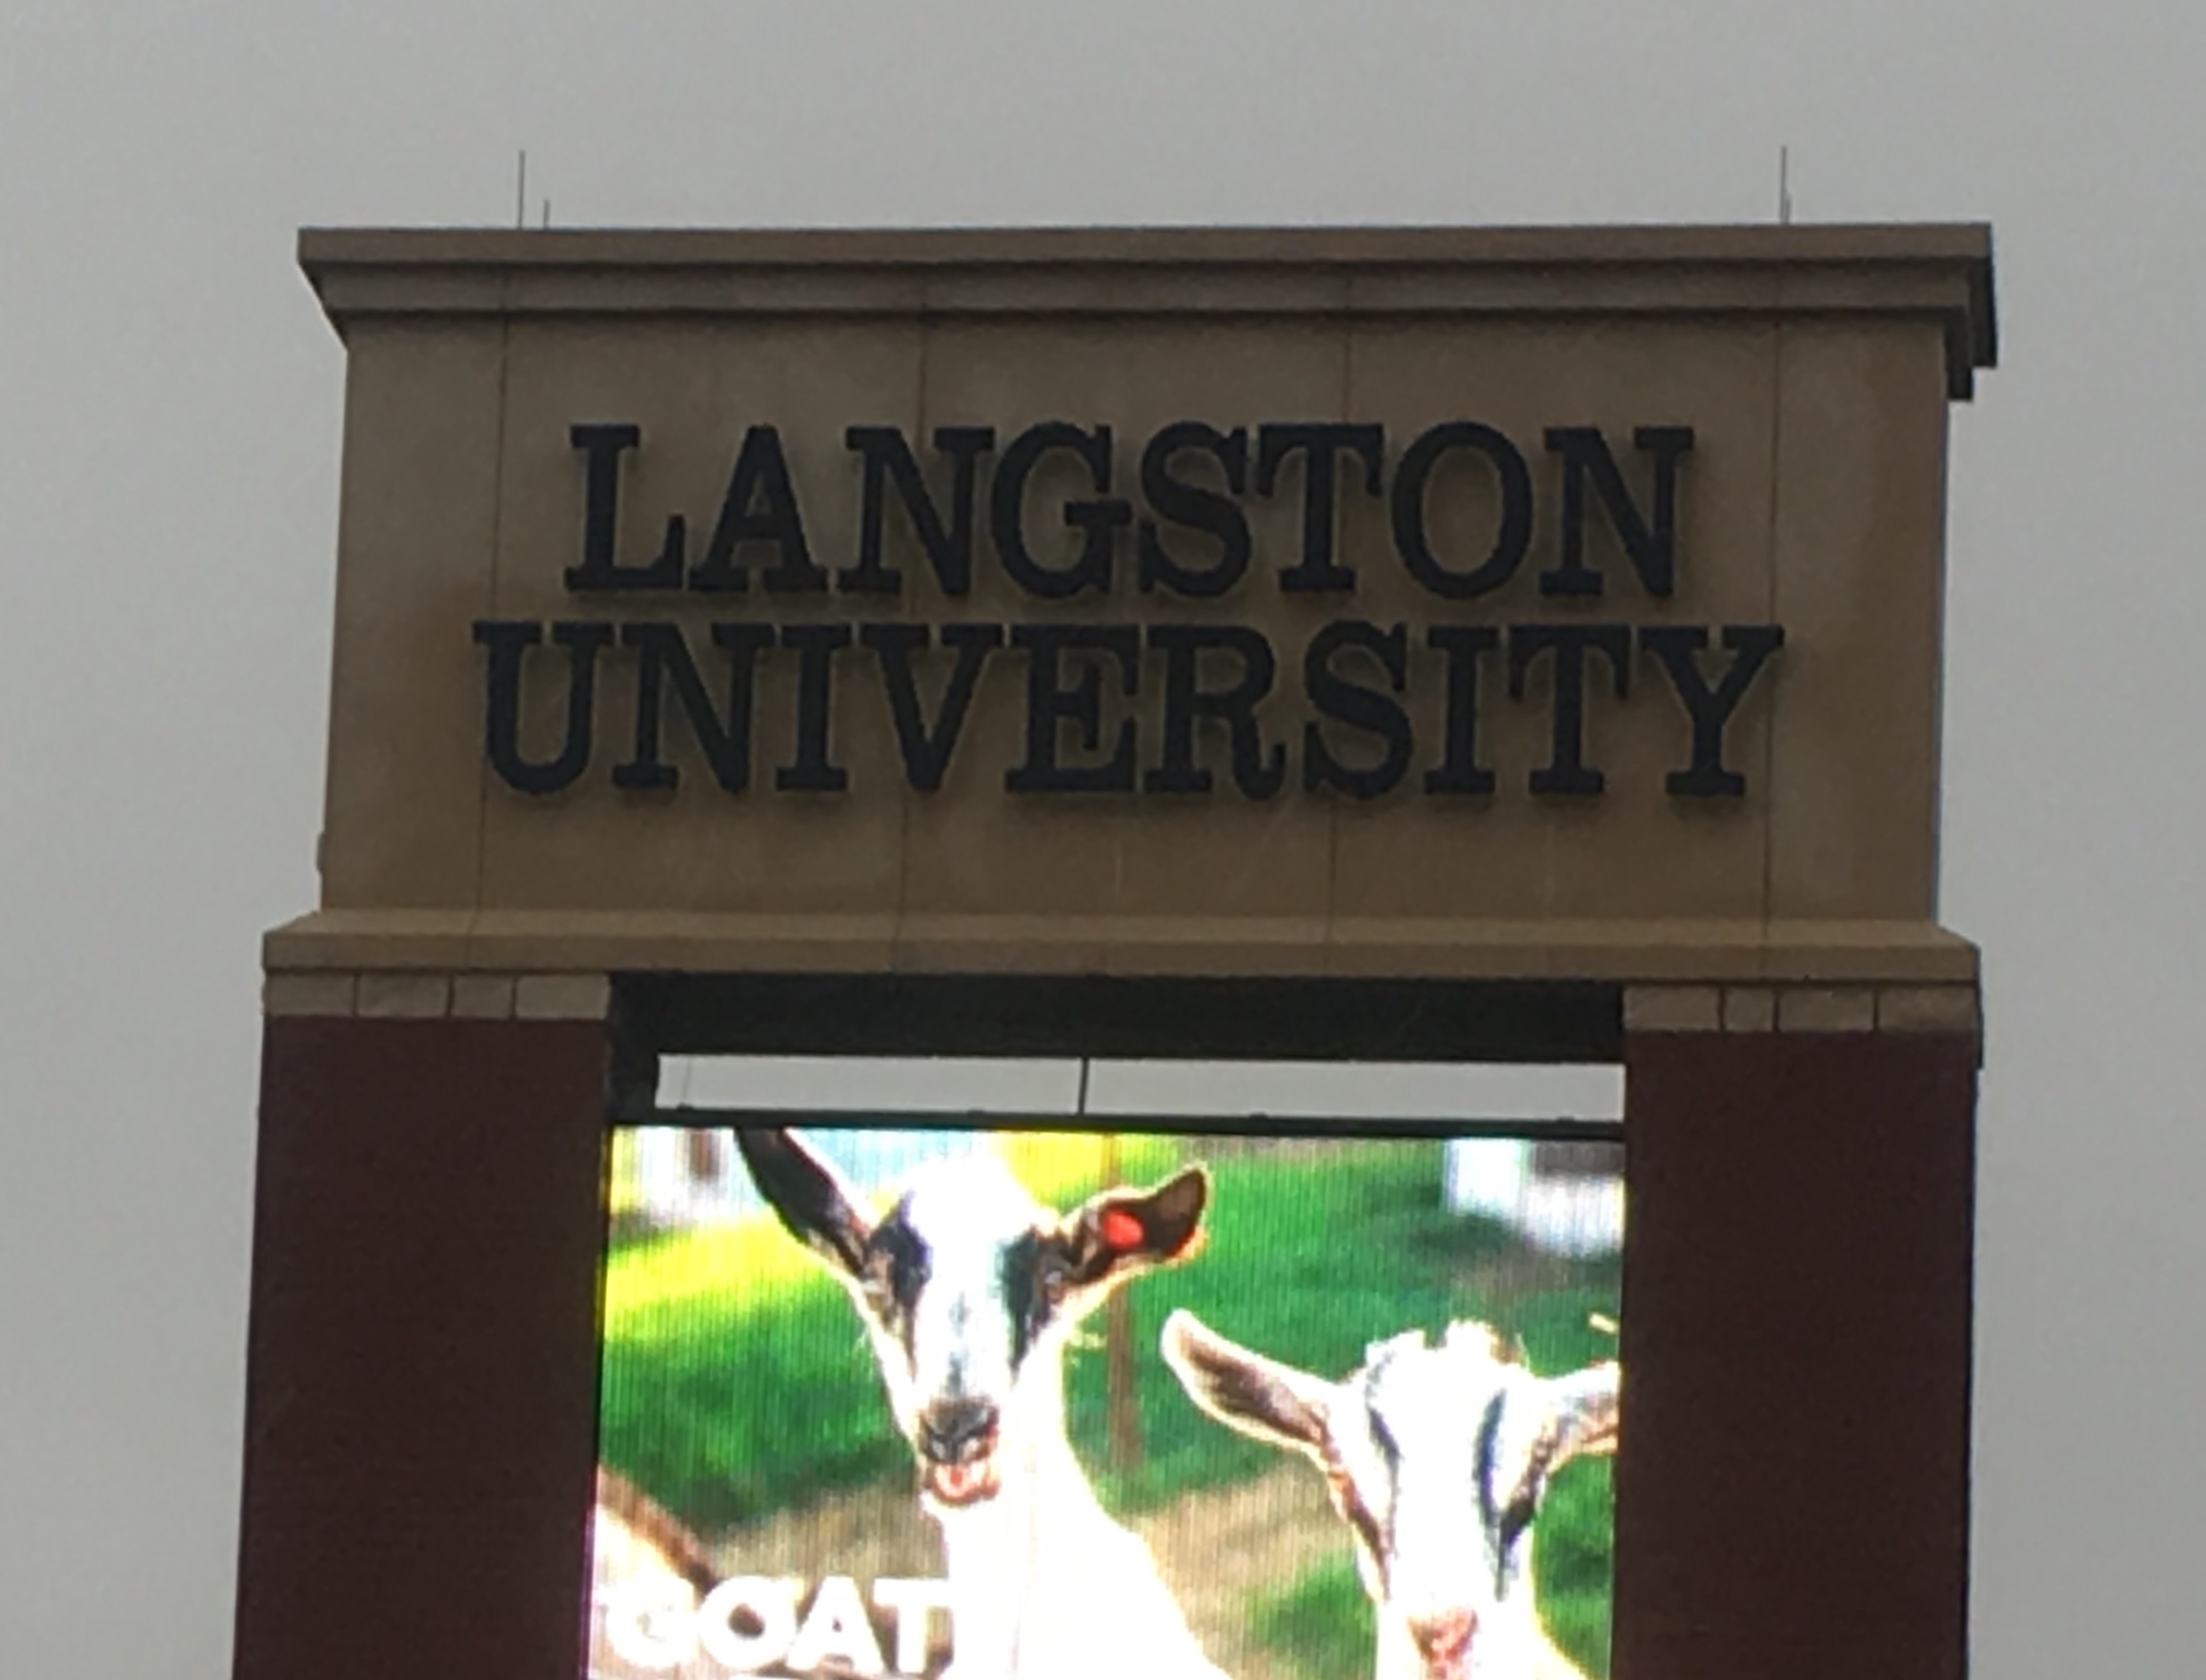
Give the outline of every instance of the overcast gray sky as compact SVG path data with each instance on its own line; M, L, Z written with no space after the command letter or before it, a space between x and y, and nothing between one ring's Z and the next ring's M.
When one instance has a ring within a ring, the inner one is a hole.
M1990 218L1996 226L2004 366L1953 418L1945 919L1987 948L1990 1068L1983 1118L1975 1637L1980 1673L2007 1677L2195 1671L2206 1458L2196 1428L2206 1291L2199 1081L2206 903L2200 302L2206 273L2206 8L2122 0L1455 4L1224 0L571 5L468 0L0 0L0 1631L9 1673L226 1674L238 1459L260 929L311 904L328 657L341 356L290 255L298 224L510 222L516 147L561 225L1767 220L1785 142L1801 220Z

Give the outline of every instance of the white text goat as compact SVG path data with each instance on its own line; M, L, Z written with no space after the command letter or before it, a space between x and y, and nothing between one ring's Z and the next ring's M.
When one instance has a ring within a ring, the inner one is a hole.
M824 1261L849 1290L872 1341L896 1421L918 1459L922 1503L943 1533L958 1680L1219 1680L1141 1541L1104 1513L1065 1436L1063 1364L1070 1332L1116 1286L1142 1270L1192 1253L1209 1191L1206 1173L1192 1166L1153 1190L1110 1189L1065 1216L1042 1206L994 1156L978 1154L924 1167L887 1214L876 1219L829 1164L785 1130L744 1130L737 1136L755 1182L788 1228Z
M1221 1337L1188 1312L1178 1311L1164 1327L1164 1355L1193 1400L1207 1413L1242 1432L1307 1454L1326 1474L1336 1509L1354 1535L1359 1572L1377 1610L1378 1680L1584 1680L1578 1670L1551 1644L1537 1611L1532 1576L1530 1527L1553 1473L1572 1456L1614 1450L1619 1370L1613 1362L1542 1380L1508 1356L1490 1328L1471 1322L1452 1324L1437 1346L1414 1330L1370 1346L1360 1368L1336 1383L1265 1358Z

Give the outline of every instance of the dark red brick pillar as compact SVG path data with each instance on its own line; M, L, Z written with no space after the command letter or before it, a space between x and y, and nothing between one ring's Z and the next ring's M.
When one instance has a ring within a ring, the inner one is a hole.
M1617 1467L1615 1680L1959 1680L1966 1670L1975 1038L1960 1032L1631 1034L1626 1047L1629 1202L1623 1300L1624 1431Z
M256 1191L235 1675L241 1680L577 1680L584 1622L584 1548L595 1458L597 1288L607 1063L607 1031L597 1022L273 1018L266 1022Z

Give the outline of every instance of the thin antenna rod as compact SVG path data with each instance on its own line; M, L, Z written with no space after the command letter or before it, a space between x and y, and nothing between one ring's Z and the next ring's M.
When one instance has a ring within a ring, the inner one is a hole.
M1791 225L1792 218L1792 204L1789 183L1789 146L1781 146L1778 191L1778 218L1780 225Z
M515 225L516 229L525 229L527 189L527 154L525 149L521 149L517 155L517 172Z
M1076 1117L1085 1117L1088 1111L1088 1101L1091 1063L1087 1057L1081 1059L1076 1106Z
M547 196L542 202L541 224L541 230L548 231L551 225L551 202Z

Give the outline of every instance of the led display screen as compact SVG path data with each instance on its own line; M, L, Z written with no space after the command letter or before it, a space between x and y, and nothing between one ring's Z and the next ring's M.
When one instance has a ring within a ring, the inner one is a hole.
M716 1680L739 1675L1154 1680L1222 1675L1259 1680L1544 1680L1608 1673L1624 1159L1619 1144L1523 1136L1223 1135L803 1124L734 1130L628 1127L613 1133L588 1665L592 1680Z

